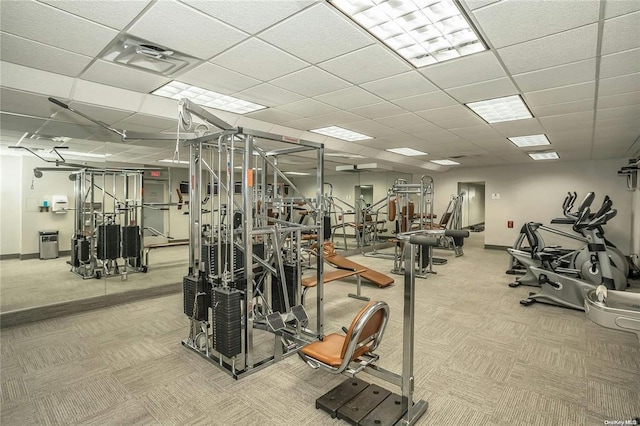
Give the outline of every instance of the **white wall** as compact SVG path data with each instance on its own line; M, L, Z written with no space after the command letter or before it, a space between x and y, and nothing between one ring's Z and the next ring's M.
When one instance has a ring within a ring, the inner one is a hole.
M466 192L463 198L462 211L462 228L466 227L484 222L485 206L485 186L477 183L460 183L458 186L458 192ZM436 212L436 214L442 214L442 212Z
M20 254L21 250L22 208L21 184L22 178L21 174L22 164L20 157L6 156L0 156L0 255Z
M616 174L620 167L627 163L627 159L569 162L552 162L496 167L468 168L457 169L453 167L445 173L433 173L435 184L435 210L438 215L445 210L450 195L457 191L458 182L486 182L485 245L512 246L523 223L530 221L548 223L552 218L562 216L561 205L568 191L577 191L579 199L575 207L588 191L594 191L597 197L592 206L592 210L599 208L604 196L610 195L619 214L606 227L607 238L616 244L623 252L629 253L631 245L631 225L632 193L626 190L626 183ZM544 235L546 243L563 243L568 241L560 237L556 238ZM506 223L510 220L514 221L514 229L508 229ZM491 199L494 193L499 195L500 199ZM557 227L571 230L565 224Z

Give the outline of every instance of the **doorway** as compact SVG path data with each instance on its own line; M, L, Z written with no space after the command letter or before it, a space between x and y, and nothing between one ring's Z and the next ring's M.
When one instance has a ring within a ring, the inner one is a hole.
M144 237L151 237L165 234L165 209L145 207L143 210L143 216L145 229L144 232ZM146 180L144 186L144 199L145 203L154 204L166 203L164 196L166 191L164 182L156 181L151 181Z
M485 216L485 182L458 182L458 193L465 192L462 205L462 229L479 230L484 230Z

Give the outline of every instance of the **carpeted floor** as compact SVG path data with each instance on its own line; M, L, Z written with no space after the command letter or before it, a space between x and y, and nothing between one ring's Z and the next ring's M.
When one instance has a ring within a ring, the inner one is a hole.
M424 425L604 425L606 420L627 420L640 415L640 345L636 335L604 329L585 320L584 313L540 304L524 308L517 303L531 288L507 288L510 277L504 274L508 261L506 253L482 249L483 233L473 233L465 246L465 256L455 259L452 252L436 252L450 262L436 268L438 274L417 281L415 396L429 401L429 411L418 423ZM188 332L180 295L172 295L1 330L1 420L2 425L69 424L122 425L138 424L187 425L292 425L345 424L314 408L315 400L345 378L310 369L295 356L238 381L179 345ZM383 289L365 285L362 292L373 299L386 300L391 307L391 319L379 351L382 366L399 372L401 364L402 322L402 277L396 276L396 285ZM345 297L355 286L349 282L334 282L326 285L325 298L326 332L332 332L349 323L363 302ZM355 256L351 259L386 272L391 266L391 260ZM364 375L360 377L396 391L393 387ZM314 297L310 297L307 304L313 315Z

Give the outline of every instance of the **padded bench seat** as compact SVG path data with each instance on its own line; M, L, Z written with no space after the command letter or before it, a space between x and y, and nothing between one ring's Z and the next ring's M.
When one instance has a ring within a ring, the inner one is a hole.
M366 269L349 270L343 269L338 270L329 272L323 274L323 283L327 283L360 274L366 271ZM317 286L317 276L315 275L302 279L302 285L305 289Z

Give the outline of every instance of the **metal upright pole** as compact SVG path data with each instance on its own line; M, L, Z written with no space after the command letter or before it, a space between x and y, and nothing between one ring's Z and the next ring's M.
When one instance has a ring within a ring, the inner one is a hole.
M324 225L324 209L323 205L324 171L324 145L317 150L317 156L316 207L317 211L316 218L316 225L320 225L317 232L317 255L316 259L317 291L317 323L316 330L318 336L323 336L324 320L324 313L323 309L324 297L323 270Z
M246 285L245 302L246 324L246 368L253 368L253 330L254 316L252 307L253 299L253 281L254 277L252 253L253 249L252 241L253 221L252 213L253 207L253 176L248 175L253 172L251 167L251 163L253 148L253 137L245 134L245 143L243 157L243 164L242 168L243 174L241 180L243 187L243 206L245 217L242 237L245 253L244 252L245 260L244 264L245 270Z

